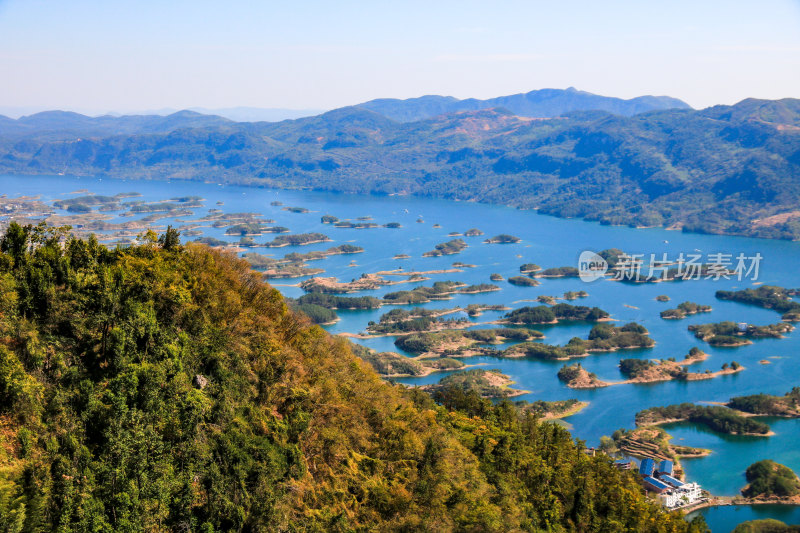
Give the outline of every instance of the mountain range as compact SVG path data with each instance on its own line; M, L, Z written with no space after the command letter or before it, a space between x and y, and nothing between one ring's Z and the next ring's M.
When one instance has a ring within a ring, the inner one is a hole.
M596 108L600 103L587 103L565 111L557 110L569 101L582 101L587 94L569 89L553 95L547 90L487 101L426 97L404 101L374 101L301 119L278 122L234 122L224 118L185 111L166 116L87 117L73 113L49 112L13 120L0 117L0 172L22 174L65 174L194 179L264 186L385 194L409 194L458 200L498 203L564 217L580 217L604 223L670 227L683 230L776 238L800 238L800 99L746 100L734 105L694 110L669 99L650 97L625 101L611 98L609 104L655 102L671 108L633 113L634 106L614 113ZM481 106L506 100L501 107L448 111L430 102Z
M689 105L678 99L666 96L641 96L627 100L593 94L570 87L566 90L554 89L541 89L522 94L517 94L482 100L472 98L462 100L452 97L433 95L403 100L395 99L377 99L362 103L358 107L374 111L394 120L402 122L411 122L449 113L496 108L504 108L516 115L526 117L554 117L576 110L598 110L620 115L629 116L644 112L663 109L692 109Z

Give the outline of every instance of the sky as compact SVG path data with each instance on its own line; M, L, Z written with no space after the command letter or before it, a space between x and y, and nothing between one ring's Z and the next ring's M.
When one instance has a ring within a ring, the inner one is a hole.
M679 97L696 108L734 103L748 97L769 98L800 97L800 0L584 1L437 0L302 1L108 0L0 0L0 108L5 109L65 109L92 113L248 106L265 108L330 109L383 97L407 98L430 94L485 98L539 89L572 87L604 95L628 98L648 94Z

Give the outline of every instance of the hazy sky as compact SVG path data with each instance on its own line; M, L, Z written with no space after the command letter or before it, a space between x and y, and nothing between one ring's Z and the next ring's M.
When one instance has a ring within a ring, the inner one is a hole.
M193 107L229 107L332 108L380 97L409 97L431 94L486 98L548 87L563 88L571 86L596 93L627 98L643 94L665 94L681 98L696 107L735 102L750 96L764 98L800 97L800 0L693 1L502 1L333 1L75 0L0 0L0 106L61 108L97 112Z

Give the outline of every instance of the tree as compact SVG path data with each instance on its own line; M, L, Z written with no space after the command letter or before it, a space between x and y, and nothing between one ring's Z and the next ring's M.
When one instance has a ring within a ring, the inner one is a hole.
M170 225L168 225L166 232L159 237L158 241L162 248L166 250L174 250L180 246L180 232L175 229Z

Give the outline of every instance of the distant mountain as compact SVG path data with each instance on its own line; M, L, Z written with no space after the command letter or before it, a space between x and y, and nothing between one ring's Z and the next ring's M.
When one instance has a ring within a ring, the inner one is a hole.
M559 116L573 111L597 110L625 116L630 116L648 111L670 109L692 109L689 105L678 99L665 96L642 96L626 100L618 98L602 96L578 90L572 87L565 90L557 89L545 89L484 100L470 99L461 100L453 97L431 95L403 100L395 99L378 99L359 104L360 107L379 113L394 120L405 122L421 120L448 113L463 111L472 111L499 107L507 109L518 116L542 118Z
M749 99L732 106L717 106L702 110L672 109L627 116L600 111L572 111L555 118L528 118L500 108L455 112L413 122L401 122L360 106L337 109L320 115L282 122L235 123L222 118L185 112L157 119L98 117L54 113L0 122L0 172L23 174L58 173L158 178L173 177L278 187L297 187L353 193L404 194L511 205L563 217L578 217L606 223L639 226L666 226L683 230L778 238L800 238L800 99L770 101Z
M237 122L258 122L262 121L271 122L276 122L286 120L292 120L321 114L326 111L319 109L295 109L273 108L243 107L221 108L208 108L194 107L188 109L200 113L221 116Z
M91 117L77 113L57 110L43 112L21 117L15 120L0 116L0 137L17 138L33 135L38 137L47 136L51 139L68 139L76 136L89 137L106 137L116 135L156 133L168 133L177 129L218 126L234 123L229 120L218 116L201 114L191 111L180 111L166 116L156 115L135 115Z

